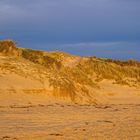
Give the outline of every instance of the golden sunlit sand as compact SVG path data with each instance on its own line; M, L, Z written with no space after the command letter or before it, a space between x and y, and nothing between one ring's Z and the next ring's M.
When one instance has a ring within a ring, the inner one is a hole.
M10 139L25 140L105 140L140 140L140 63L134 60L126 61L115 60L92 57L80 57L61 52L47 52L27 49L17 48L13 41L1 41L0 44L0 140Z
M1 113L0 120L0 139L13 139L26 140L30 139L37 140L77 140L77 139L84 140L90 140L88 139L95 140L121 140L119 139L128 140L139 140L140 136L140 104L121 104L102 106L83 105L75 104L65 104L56 102L51 104L34 104L30 103L26 104L18 105L0 106L0 115Z

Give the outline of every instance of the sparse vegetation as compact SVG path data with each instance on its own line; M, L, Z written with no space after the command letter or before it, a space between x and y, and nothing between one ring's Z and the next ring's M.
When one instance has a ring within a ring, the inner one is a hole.
M74 84L71 80L67 79L65 78L67 77L53 77L55 78L51 78L49 79L50 85L51 86L53 87L53 92L54 96L62 97L66 98L64 97L70 97L72 101L75 101L76 89Z
M105 63L106 62L114 63L121 66L133 66L140 67L140 62L136 60L132 59L126 60L128 61L117 60L109 59L105 59Z
M31 61L35 63L36 63L46 66L46 67L55 66L59 69L61 67L61 63L55 59L46 55L41 51L28 49L23 49L22 52L22 57Z

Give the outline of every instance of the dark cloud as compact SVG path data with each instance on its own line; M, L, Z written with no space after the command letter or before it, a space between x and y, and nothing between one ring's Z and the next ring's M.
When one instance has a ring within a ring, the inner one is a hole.
M44 46L46 46L51 43L56 43L65 44L69 43L90 42L124 42L122 41L131 42L136 42L140 41L140 1L138 0L21 0L0 0L0 32L1 38L12 38L16 40L21 44L33 47L35 43L39 45L42 41ZM127 47L124 48L127 50Z

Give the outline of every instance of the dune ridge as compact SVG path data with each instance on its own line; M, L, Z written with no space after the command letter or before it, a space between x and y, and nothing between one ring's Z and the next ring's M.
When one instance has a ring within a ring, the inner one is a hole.
M124 61L93 57L84 57L76 56L63 52L52 52L28 49L22 48L18 48L15 42L10 40L3 41L0 41L0 140L78 140L140 140L140 66L140 62L133 60Z
M116 102L122 102L123 99L127 99L131 102L137 101L140 96L140 62L133 60L129 60L125 61L108 59L104 58L90 57L84 57L76 56L63 52L52 52L37 50L28 49L22 48L18 48L15 42L11 40L0 41L0 80L2 84L0 86L0 93L24 94L25 95L36 94L37 98L42 94L47 98L44 99L49 99L55 98L55 100L60 99L63 101L66 101L76 103L88 103L92 104L105 103L110 103L116 99ZM132 99L132 98L137 99L134 101Z

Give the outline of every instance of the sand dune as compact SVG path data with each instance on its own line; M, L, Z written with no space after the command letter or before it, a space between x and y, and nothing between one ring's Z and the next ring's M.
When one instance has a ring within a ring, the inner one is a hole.
M16 47L14 42L10 41L2 41L0 44L0 139L3 140L7 139L32 140L77 140L121 140L140 140L140 63L134 60L128 61L113 60L93 57L80 57L61 52L48 52L26 49Z

